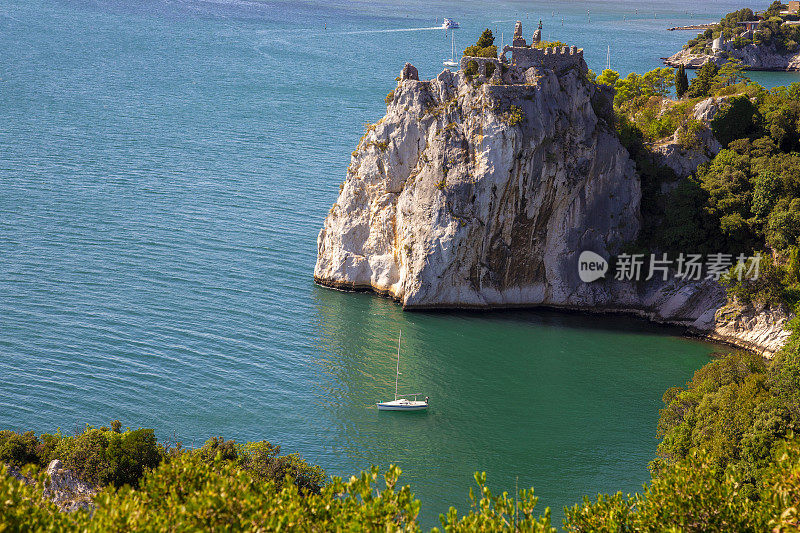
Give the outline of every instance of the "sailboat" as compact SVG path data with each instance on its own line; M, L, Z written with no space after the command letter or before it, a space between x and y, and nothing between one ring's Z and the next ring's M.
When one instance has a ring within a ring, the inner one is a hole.
M451 59L443 61L443 65L447 67L456 67L460 64L454 60L455 48L454 42L454 38L455 32L451 32L452 37L451 52Z
M426 396L424 401L416 399L423 394L408 394L407 396L413 397L413 401L406 398L398 398L398 393L400 352L400 342L402 334L401 331L398 340L397 362L396 375L395 400L391 401L377 403L378 410L393 411L421 411L428 408L428 397Z

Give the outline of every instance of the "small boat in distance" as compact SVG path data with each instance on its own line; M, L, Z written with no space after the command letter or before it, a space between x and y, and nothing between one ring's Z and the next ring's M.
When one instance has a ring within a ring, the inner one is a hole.
M452 32L451 56L452 57L448 60L443 60L443 65L447 67L455 67L459 66L459 63L454 60L455 49L454 40L454 32Z
M445 18L443 19L442 28L445 29L456 29L460 27L459 23L449 18Z
M413 401L406 398L398 398L399 369L400 353L400 341L402 334L401 331L398 340L396 379L395 398L393 401L383 402L378 402L377 405L378 410L389 411L421 411L427 409L428 405L428 397L426 396L424 401L417 400L417 397L423 395L419 393L405 395L413 397Z

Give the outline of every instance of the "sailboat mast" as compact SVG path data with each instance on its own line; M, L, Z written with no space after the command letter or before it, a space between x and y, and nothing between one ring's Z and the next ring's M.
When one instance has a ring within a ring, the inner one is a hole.
M401 330L400 333L398 340L397 362L396 377L396 381L395 400L397 400L398 392L399 369L400 351L400 342L402 334Z

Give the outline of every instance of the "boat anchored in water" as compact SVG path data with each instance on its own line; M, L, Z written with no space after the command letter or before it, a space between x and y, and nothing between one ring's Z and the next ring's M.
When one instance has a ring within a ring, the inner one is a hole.
M449 18L445 18L443 19L442 28L445 29L456 29L460 27L459 23Z
M428 398L426 395L424 401L416 399L423 394L417 393L404 395L414 398L411 400L405 397L398 398L399 371L400 353L400 342L402 334L401 331L398 340L397 362L396 375L395 400L391 401L377 403L378 410L387 411L421 411L428 408Z

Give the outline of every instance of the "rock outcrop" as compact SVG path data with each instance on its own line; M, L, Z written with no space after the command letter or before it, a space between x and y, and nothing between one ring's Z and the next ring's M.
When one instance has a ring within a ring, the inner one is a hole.
M631 159L612 131L594 111L593 99L605 97L576 68L564 72L544 71L532 73L532 83L515 85L481 85L467 80L463 72L445 71L432 81L400 80L386 116L365 135L353 156L342 191L318 238L319 252L314 278L321 284L350 289L368 288L398 298L405 307L478 307L539 304L560 305L602 305L610 302L605 291L578 280L577 257L581 250L591 250L607 256L635 237L639 227L640 186Z
M71 512L80 509L90 510L93 508L92 499L98 491L95 487L80 480L69 469L64 469L61 461L56 459L49 464L47 470L49 481L43 492L44 497L51 500L62 512Z
M96 487L80 480L69 469L64 469L61 461L56 459L51 462L46 470L47 478L42 494L44 498L51 501L63 512L72 512L80 509L93 510L92 498L100 491ZM30 478L21 473L19 469L10 465L6 465L6 474L15 478L28 485L36 483L36 478Z
M719 66L724 63L730 58L739 59L748 70L777 71L800 71L800 53L790 53L786 54L777 52L774 47L750 44L738 49L734 48L716 51L710 54L704 52L694 53L687 47L663 60L666 65L677 68L681 63L685 68L694 69L699 68L708 61L712 61Z
M709 336L710 338L728 343L749 350L757 352L769 357L783 346L791 334L785 327L790 318L790 314L785 309L771 307L757 308L739 305L735 303L729 303L716 311L714 327Z
M473 308L544 306L602 312L630 312L658 321L686 326L706 334L716 328L715 312L725 304L725 293L716 281L653 280L640 282L616 280L612 274L587 284L579 277L578 260L582 251L591 251L607 259L636 238L640 225L640 182L631 159L608 123L613 92L586 80L583 58L574 56L582 65L551 70L540 68L521 69L501 62L501 74L480 64L475 77L446 70L433 80L422 82L404 74L394 91L385 116L366 132L354 153L338 198L326 218L318 239L318 257L314 274L317 284L348 290L370 290L396 298L406 308Z
M706 163L719 153L722 147L712 133L710 127L710 122L722 106L725 98L709 98L698 103L693 110L693 118L703 124L702 128L694 137L688 147L681 137L686 135L679 129L670 137L653 145L650 150L658 157L659 163L673 170L678 178L683 178L693 174L699 165Z

